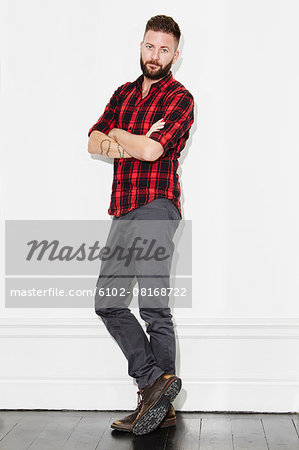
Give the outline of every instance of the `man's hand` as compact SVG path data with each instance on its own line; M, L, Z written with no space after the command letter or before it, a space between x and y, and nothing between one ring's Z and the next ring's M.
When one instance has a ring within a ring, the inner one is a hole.
M162 118L155 123L154 123L150 129L146 134L147 137L151 137L150 136L153 132L158 131L164 127L165 123Z

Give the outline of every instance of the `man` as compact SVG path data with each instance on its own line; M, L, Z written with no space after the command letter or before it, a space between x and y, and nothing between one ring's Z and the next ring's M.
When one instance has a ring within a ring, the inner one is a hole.
M166 256L161 258L157 252L155 258L136 258L127 265L124 257L103 259L97 285L97 292L95 300L95 311L102 319L108 330L118 343L128 361L129 375L136 379L139 389L138 393L141 398L135 411L130 415L113 423L112 428L137 434L146 434L159 426L166 427L175 424L175 414L172 403L181 389L181 381L175 374L175 339L167 292L169 285L169 275L174 247L172 240L182 215L180 201L181 190L177 173L179 155L186 143L194 117L194 98L183 85L174 79L170 69L179 56L178 47L181 33L178 25L171 17L159 15L153 17L147 22L143 40L140 46L140 62L142 73L135 81L125 83L114 92L102 115L89 131L88 151L92 154L100 154L114 159L114 173L110 205L108 213L114 216L106 245L113 253L120 249L131 250L131 256L141 251L137 244L158 243ZM139 293L138 298L140 315L147 324L148 339L139 323L125 302L135 275L138 281ZM112 289L117 289L117 295L111 296ZM151 295L154 288L157 295Z

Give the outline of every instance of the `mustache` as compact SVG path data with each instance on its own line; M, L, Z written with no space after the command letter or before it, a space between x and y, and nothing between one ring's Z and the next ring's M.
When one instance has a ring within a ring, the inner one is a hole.
M163 67L162 66L153 61L149 61L145 63L148 64L154 65L159 67Z

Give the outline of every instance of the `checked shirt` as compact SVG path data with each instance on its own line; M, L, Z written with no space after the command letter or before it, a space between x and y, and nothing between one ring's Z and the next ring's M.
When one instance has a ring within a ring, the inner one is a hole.
M160 143L164 150L162 155L155 161L143 161L133 158L115 158L111 198L108 214L118 217L123 215L134 209L146 204L157 198L168 198L174 203L182 218L180 199L181 192L179 178L177 171L179 164L178 160L189 136L190 129L194 121L194 99L188 90L179 82L174 79L171 70L167 76L152 84L147 95L142 99L142 89L143 75L139 76L134 82L128 82L118 87L113 94L102 115L89 131L88 137L94 129L107 134L113 128L120 128L134 134L145 135L154 123L163 118L165 123L164 128L151 134L150 138Z

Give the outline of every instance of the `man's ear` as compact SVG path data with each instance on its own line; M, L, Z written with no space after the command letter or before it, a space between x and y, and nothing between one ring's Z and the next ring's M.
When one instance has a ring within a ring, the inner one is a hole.
M179 56L179 50L176 50L174 54L173 64L176 62Z
M141 41L140 46L140 51L142 49L143 41Z

